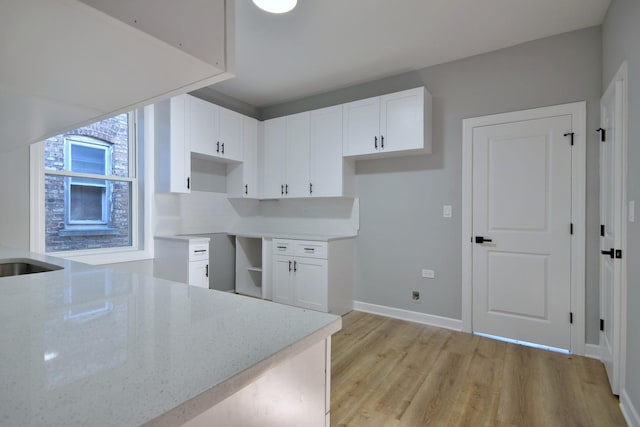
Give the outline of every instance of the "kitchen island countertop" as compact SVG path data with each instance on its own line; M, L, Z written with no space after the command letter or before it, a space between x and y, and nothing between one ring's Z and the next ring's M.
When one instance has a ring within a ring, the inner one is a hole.
M227 293L204 289L105 267L95 266L0 247L0 259L30 258L65 267L58 271L0 278L0 425L131 426L149 423L179 426L246 386L281 362L338 331L342 325L340 317Z

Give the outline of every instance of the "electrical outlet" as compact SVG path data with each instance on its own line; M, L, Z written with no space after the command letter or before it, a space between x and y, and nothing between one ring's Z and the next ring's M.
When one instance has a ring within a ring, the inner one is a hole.
M419 301L420 299L420 292L418 291L413 291L412 294L412 300L415 301Z
M434 279L435 277L435 272L434 270L424 269L422 271L422 277L425 278L429 278Z
M443 217L446 218L451 218L452 216L452 206L450 205L444 205L443 208Z

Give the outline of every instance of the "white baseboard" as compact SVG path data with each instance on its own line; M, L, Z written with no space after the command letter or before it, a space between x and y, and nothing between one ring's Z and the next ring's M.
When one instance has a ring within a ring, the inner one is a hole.
M354 310L408 321L433 326L449 329L457 331L461 331L463 327L462 320L455 319L439 316L379 305L362 302L358 301L354 301Z
M620 404L621 410L626 421L629 427L640 427L640 417L638 412L631 401L625 389L623 389L620 395Z
M590 358L601 360L601 348L599 345L586 343L588 344L585 344L585 352L584 356Z

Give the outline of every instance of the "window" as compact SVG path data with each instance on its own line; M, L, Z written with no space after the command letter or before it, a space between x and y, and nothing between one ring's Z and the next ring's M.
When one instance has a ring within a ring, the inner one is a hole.
M48 253L82 253L108 250L137 248L137 215L139 190L136 174L136 142L134 113L126 113L44 140L40 163L44 179L41 191L44 203L41 231L44 235L44 251Z

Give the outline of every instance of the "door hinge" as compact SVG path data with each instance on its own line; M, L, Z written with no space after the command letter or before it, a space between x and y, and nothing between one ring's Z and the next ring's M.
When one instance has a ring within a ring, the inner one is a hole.
M604 319L600 319L600 331L604 331Z
M618 249L616 250L615 251L615 258L617 259L621 259L622 257L622 250Z
M564 134L565 137L570 136L570 143L572 147L574 144L574 132L568 132Z
M574 233L574 225L572 222L570 225L570 234L573 235Z
M569 317L570 324L573 324L573 314L571 311Z
M605 226L606 225L602 224L600 226L600 236L603 237L605 236Z

